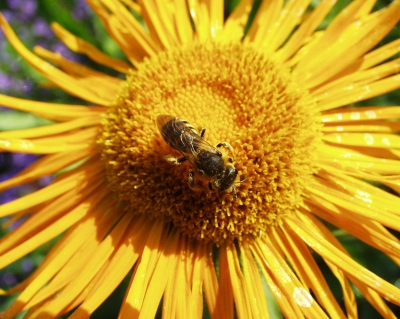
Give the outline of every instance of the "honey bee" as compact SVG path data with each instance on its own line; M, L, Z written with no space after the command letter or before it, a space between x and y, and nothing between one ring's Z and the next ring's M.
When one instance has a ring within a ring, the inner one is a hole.
M159 115L157 118L157 124L160 132L163 138L168 145L181 153L183 157L179 158L169 155L164 157L168 162L175 165L179 165L187 160L191 163L197 173L198 173L204 178L209 181L210 190L215 189L223 191L233 191L235 198L237 197L236 189L234 185L236 182L238 172L234 166L232 157L229 157L226 153L219 150L221 147L226 149L233 155L233 148L228 142L221 142L214 147L204 140L205 130L204 126L199 133L191 124L186 121L179 118L168 115ZM194 172L189 172L188 183L190 188L195 189Z

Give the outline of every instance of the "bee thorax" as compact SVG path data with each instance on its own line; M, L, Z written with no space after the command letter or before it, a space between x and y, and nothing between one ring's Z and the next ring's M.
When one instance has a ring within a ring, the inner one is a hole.
M203 174L209 177L215 177L220 174L220 172L224 170L224 162L222 158L219 154L216 154L208 152L200 152L197 157L196 165L197 165L198 170L204 172Z

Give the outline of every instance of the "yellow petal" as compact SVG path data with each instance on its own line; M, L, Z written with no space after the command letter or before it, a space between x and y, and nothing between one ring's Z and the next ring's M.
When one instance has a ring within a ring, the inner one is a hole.
M0 150L10 152L14 152L36 154L46 154L62 152L68 152L77 151L85 148L90 147L90 144L77 144L73 145L64 143L60 143L59 145L45 145L37 143L27 140L17 140L11 139L13 140L0 140Z
M26 255L36 249L40 246L54 238L62 233L70 227L81 220L82 218L86 217L90 210L91 202L83 202L67 213L64 213L60 218L53 222L47 227L33 235L22 243L15 249L11 250L3 255L2 256L0 264L1 268L2 268Z
M0 183L0 191L23 184L39 179L39 178L53 174L64 168L85 158L95 154L96 150L93 148L86 148L81 150L70 153L59 153L47 155L43 157L28 167L12 178L11 178Z
M210 21L209 12L207 12L207 5L203 1L199 2L198 0L188 0L188 9L194 25L196 37L201 41L203 41L210 38Z
M193 275L189 279L189 285L191 282L191 292L189 308L189 313L193 313L193 318L197 318L199 319L203 318L203 306L204 300L203 287L203 282L205 275L204 269L206 268L206 261L209 245L202 244L197 242L189 246L189 251L194 251L193 257L191 260L191 269L192 271L188 273Z
M368 147L391 148L400 148L400 136L394 134L372 133L329 133L323 135L322 139L327 142L341 145L358 146Z
M137 66L143 61L143 57L155 55L160 49L150 36L146 32L141 24L133 16L121 2L117 1L101 1L107 8L106 10L99 1L91 0L87 0L88 5L94 10L103 23L108 32L117 43L122 50L133 65Z
M97 104L107 106L113 101L113 98L110 99L110 97L105 99L99 95L99 93L96 88L92 87L87 81L84 86L78 83L75 78L70 76L56 68L52 65L39 58L28 50L17 37L1 13L0 15L0 25L2 28L5 35L10 42L21 57L24 59L46 78L65 91L84 100Z
M120 244L114 248L113 255L110 257L109 262L104 270L98 278L96 278L96 283L89 294L81 305L74 312L69 318L84 318L86 313L92 314L118 285L132 268L142 252L146 241L147 241L149 234L153 234L153 231L159 230L160 226L162 226L162 222L157 222L152 225L147 220L147 224L142 218L141 220L134 220L136 227L131 226L131 230L127 231Z
M277 54L280 60L285 61L295 54L303 44L309 36L311 36L335 4L336 1L328 0L322 0L310 14L306 17L305 21L302 22L299 27L290 38L286 44L284 45L282 49L278 50Z
M98 136L97 127L93 127L69 133L64 133L57 135L53 135L50 137L45 137L28 140L29 139L0 139L0 150L1 150L25 153L42 154L48 154L62 152L67 152L80 150L86 148L91 148L95 139Z
M369 68L378 64L384 61L397 54L400 50L400 39L397 39L374 50L366 54L363 58L360 66L360 70L369 69Z
M395 314L393 312L387 304L379 295L379 294L372 290L363 286L361 281L352 276L351 275L351 280L354 282L357 287L362 287L359 289L361 293L366 300L374 307L381 316L383 318L398 319L398 316Z
M339 168L343 171L352 170L358 170L363 172L385 174L398 174L399 166L399 162L396 160L380 158L369 156L348 148L343 148L326 145L319 146L318 152L320 156L320 163L325 164Z
M206 6L208 12L210 28L210 33L213 38L219 37L223 30L224 24L224 1L222 0L203 0Z
M396 198L393 199L394 203L385 201L380 197L375 195L371 192L366 191L362 191L359 189L351 189L349 182L346 186L347 192L341 191L341 188L335 185L333 181L326 182L317 180L311 185L307 187L307 191L312 193L320 197L324 197L334 204L347 209L362 218L368 218L396 230L400 230L400 216L396 216L393 205L396 205ZM367 187L367 183L363 182L363 186ZM392 197L396 197L393 194Z
M226 251L227 249L225 245L220 248L219 269L219 286L217 298L217 304L216 306L220 314L225 314L229 318L233 318L234 308L234 296L231 277L229 269L229 265Z
M353 103L361 101L393 91L400 88L400 75L396 74L396 75L374 82L370 84L350 87L346 94L339 96L334 100L325 101L317 102L317 110L321 112L324 111L329 110Z
M139 314L138 318L154 318L155 315L169 278L175 270L175 266L179 255L179 245L182 239L178 233L173 230L170 235L166 240L166 244L161 254L147 288L144 301Z
M348 277L356 287L360 290L362 294L376 309L380 313L385 317L391 318L395 319L396 318L393 314L390 309L381 298L378 293L370 288L364 283L363 278L359 278L353 275L356 273L346 273ZM315 234L319 234L335 247L337 251L346 256L352 260L352 258L345 250L337 239L327 227L319 220L313 216L309 215L307 212L303 211L304 215L300 217L303 220L308 218L306 224L310 221L314 224L310 228ZM354 299L354 296L348 296L352 299L348 301L348 305L346 305L346 309L348 309L348 313L356 313L356 309L357 305ZM337 267L332 264L332 262L325 260L327 264L338 278L339 280L340 271L338 271ZM346 283L345 289L351 290L350 286ZM380 280L382 278L376 277ZM299 221L299 226L301 223ZM361 265L360 267L364 269ZM342 266L338 266L342 268Z
M0 132L0 139L14 139L19 138L23 139L32 138L43 137L45 136L68 132L79 128L91 126L99 124L100 120L100 113L97 116L81 118L59 124L55 124L44 126L27 129L10 131Z
M267 35L262 44L264 52L270 53L276 51L286 40L293 30L300 22L303 17L305 11L309 5L311 1L309 0L292 0L287 2L281 12L278 20Z
M400 131L400 122L378 121L358 121L359 124L354 124L349 122L354 125L349 125L349 123L344 123L339 126L330 125L326 125L322 128L322 132L328 133L337 132L352 132L385 133L395 133Z
M209 254L205 256L206 260L206 264L204 270L204 291L205 297L207 304L208 309L213 319L214 318L218 318L224 315L225 312L221 312L221 308L218 305L219 290L218 279L216 274L214 265L212 261L211 254L211 249L209 249ZM233 308L232 311L233 314Z
M240 41L244 35L244 28L248 20L249 15L253 5L253 0L242 0L237 6L234 10L229 16L226 21L220 37L218 39L224 42Z
M357 178L371 181L375 181L391 188L400 194L400 175L383 175L385 176L374 174L374 172L365 172L356 169L350 166L344 167L343 166L339 169L332 165L328 165L320 163L319 162L318 166L323 169L327 171L338 172L342 174L345 173L350 176L357 177Z
M163 317L167 319L182 318L188 318L188 310L190 294L189 281L186 277L187 271L185 263L189 262L185 259L189 257L186 253L186 248L188 243L187 238L183 238L180 244L180 254L178 254L177 264L174 271L168 279L163 298Z
M0 255L18 247L18 245L22 244L37 233L41 232L48 227L52 225L53 222L62 217L62 215L70 210L74 209L74 205L80 204L83 200L88 198L95 203L97 199L97 196L95 196L96 199L90 197L93 193L94 189L96 189L103 183L93 182L91 186L85 187L79 186L56 199L50 204L39 210L18 228L18 232L12 232L6 235L1 241ZM101 191L98 196L105 195Z
M96 158L92 158L77 169L71 172L62 175L58 178L50 185L11 202L5 204L0 207L0 217L2 217L16 213L19 211L27 209L39 204L55 198L82 184L88 185L92 178L103 174L103 164Z
M270 33L271 33L274 25L280 17L280 13L282 9L284 4L283 0L276 0L274 1L262 1L260 6L253 21L250 26L249 30L245 38L245 42L253 42L257 46L261 45L264 41L265 37Z
M106 99L111 96L115 96L118 94L122 80L97 71L78 63L70 61L62 57L61 53L54 53L43 48L38 46L34 46L34 51L37 55L58 66L66 72L66 73L74 78L76 83L82 86L89 86L91 85L97 88L98 95L102 98Z
M85 117L96 117L107 111L105 107L91 107L75 105L58 104L34 101L21 99L0 94L0 98L2 105L16 110L28 112L49 120L58 121L68 121Z
M243 274L246 286L246 290L250 292L249 295L254 297L249 297L250 307L252 314L252 318L263 318L267 317L268 313L268 308L266 302L266 297L263 288L258 267L250 250L248 243L244 242L241 246L241 253L242 262Z
M285 317L290 318L290 316L297 318L303 318L303 317L298 308L289 302L290 295L288 299L286 295L285 295L269 273L270 272L268 264L259 248L251 242L250 248L258 264L270 290L272 292L275 299L280 309Z
M340 268L325 260L328 266L339 282L342 288L343 298L344 304L348 318L358 318L358 310L357 301L352 287L345 273Z
M332 79L334 80L320 87L316 90L312 92L312 96L320 103L323 101L327 103L338 98L341 98L356 87L361 87L385 78L397 73L400 67L400 59L396 59L389 62L367 70L359 72L351 73L348 75L339 74L336 79Z
M341 172L333 170L334 171L321 171L317 174L324 177L323 178L330 181L339 189L346 190L347 193L354 194L354 196L362 202L369 203L373 202L372 205L367 205L371 208L378 208L381 214L388 212L394 214L393 219L393 223L395 226L395 219L400 215L396 208L398 203L400 203L400 198L378 187L376 187L364 181L346 175Z
M102 200L99 204L91 207L91 213L65 234L46 257L44 261L35 271L34 275L29 278L9 291L11 293L23 290L17 298L16 302L5 312L12 318L18 313L25 309L38 307L45 305L45 301L51 299L68 283L73 279L76 273L80 272L83 266L96 250L99 244L99 238L102 238L109 232L114 220L121 213L117 210L113 210L110 214L105 214L105 211L110 208L109 203L100 191L99 196Z
M343 109L339 111L337 110L325 113L326 114L321 115L321 122L324 123L340 122L361 121L371 120L386 119L391 119L400 117L400 106L393 106L391 107L365 107L349 108Z
M284 225L282 226L283 233L276 229L272 230L272 234L276 242L285 254L286 257L305 286L312 290L320 304L321 304L330 316L332 318L345 318L344 314L332 293L319 267L315 261L308 248L303 241L296 236L291 229Z
M301 70L311 69L310 65L311 65L316 56L316 51L328 47L334 42L338 40L345 29L349 27L350 24L354 22L355 19L363 16L371 10L376 1L377 0L369 0L365 1L361 0L357 0L350 3L345 9L340 11L336 17L331 21L327 27L318 38L318 40L313 47L313 50L307 50L303 56L303 58L300 62L296 67L296 72L302 73Z
M156 223L157 228L155 228L151 236L147 237L147 242L141 255L140 260L137 264L130 283L125 300L122 306L120 314L121 319L133 319L138 317L140 312L149 282L159 259L160 253L163 249L167 237L167 233L161 223Z
M400 2L393 2L392 5L352 23L340 36L340 40L331 39L328 47L323 47L319 46L319 50L324 49L324 54L314 55L313 59L300 62L294 72L303 76L303 80L308 88L314 87L326 81L346 68L369 50L373 48L385 35L393 29L400 17Z
M142 16L146 24L150 31L150 33L155 42L162 48L167 49L176 46L179 42L175 30L171 12L169 12L165 1L145 0L140 0L139 3L142 8Z
M248 318L252 317L250 300L256 297L250 294L251 291L247 290L245 284L243 275L241 271L239 263L238 256L236 252L236 248L232 245L227 245L224 247L222 247L221 255L226 255L230 277L230 281L231 281L236 310L239 318Z
M94 61L100 64L111 68L115 70L123 73L127 73L129 69L129 65L123 61L109 57L103 53L95 47L89 43L81 39L74 35L57 23L52 23L51 26L56 35L71 51L84 54Z
M333 264L326 260L325 261L326 263L338 280L342 288L343 298L347 314L349 318L358 318L357 309L357 304L354 292L346 275L342 269ZM337 240L332 234L327 232L323 234L326 236L332 236L328 239L332 239L331 243L338 249L342 251L343 253L347 253ZM301 209L301 213L307 214L307 211ZM286 232L289 228L285 226ZM292 232L294 236L298 235ZM320 230L323 232L324 229Z
M302 317L303 315L307 318L328 318L309 292L307 288L299 281L297 277L292 271L282 255L280 253L267 236L256 239L256 243L252 248L258 250L259 255L263 260L262 267L268 267L272 278L280 288L285 296L290 296L287 300L290 304L290 308L286 309L281 308L285 315L291 309L291 316Z
M192 42L194 34L190 19L187 10L187 0L175 0L174 2L175 6L174 10L175 14L174 15L174 20L176 28L177 36L179 37L180 43L185 44Z
M307 207L314 214L334 225L339 228L344 230L350 234L383 252L395 261L400 266L400 241L395 237L383 226L369 219L364 219L362 223L359 222L359 217L353 214L345 208L334 205L329 201L321 197L310 194L310 197L305 200Z
M291 216L286 219L288 226L292 228L294 232L298 234L302 239L320 255L325 259L344 270L349 276L353 276L362 282L366 286L374 290L389 301L400 306L400 290L368 270L361 266L352 258L335 248L331 242L322 236L322 234L315 228L315 222L310 220L304 213L300 215L298 215L301 219Z
M75 275L61 292L57 298L53 299L53 302L46 306L42 311L53 317L59 317L65 307L71 303L85 288L95 276L109 260L110 256L121 247L128 234L134 237L133 234L133 230L135 230L137 235L143 235L143 231L140 231L140 224L132 223L131 222L134 217L130 214L125 214L115 226L107 237L102 240L100 245L95 251L91 258L86 260L84 267L80 271L75 273ZM109 294L113 291L101 290L105 294Z
M121 0L121 2L128 6L131 9L138 14L141 15L141 9L140 5L136 3L132 0Z

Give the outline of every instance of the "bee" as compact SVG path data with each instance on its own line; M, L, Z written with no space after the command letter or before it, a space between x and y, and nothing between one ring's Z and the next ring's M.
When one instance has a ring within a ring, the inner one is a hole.
M221 152L219 148L225 148L233 155L233 148L228 142L221 142L214 147L204 139L206 129L202 127L200 133L188 122L179 118L168 115L159 115L157 118L157 126L163 138L168 145L181 153L183 157L179 158L169 155L164 157L168 162L175 165L179 165L185 161L189 161L197 172L204 178L209 181L209 186L210 190L215 189L223 191L233 191L236 199L237 196L235 185L238 173L233 164L233 159L226 154L226 152ZM191 189L196 189L194 177L196 173L190 172L188 178L188 184Z

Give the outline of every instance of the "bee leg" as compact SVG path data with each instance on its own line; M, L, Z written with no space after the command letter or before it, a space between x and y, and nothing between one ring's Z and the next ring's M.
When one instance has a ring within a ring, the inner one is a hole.
M206 130L206 128L205 127L201 127L200 133L200 137L203 138L205 134Z
M203 190L201 186L195 185L195 177L194 179L195 174L194 172L190 172L188 176L188 186L189 186L191 190L197 191L201 191Z
M232 190L234 194L234 198L237 199L237 192L235 187L233 186L232 185Z
M179 158L175 157L171 155L166 155L162 157L164 158L163 159L169 163L170 164L175 165L179 165L183 162L187 160L185 157Z
M195 187L194 177L194 173L192 172L190 172L188 176L188 184L191 189L194 189Z
M216 147L218 149L222 147L223 147L229 150L232 155L234 151L232 146L229 143L225 142L221 142L217 144Z

